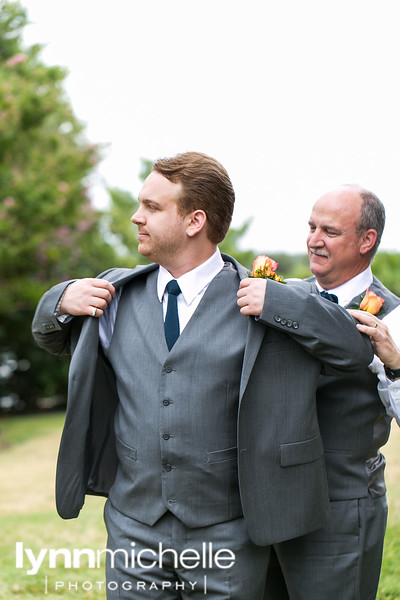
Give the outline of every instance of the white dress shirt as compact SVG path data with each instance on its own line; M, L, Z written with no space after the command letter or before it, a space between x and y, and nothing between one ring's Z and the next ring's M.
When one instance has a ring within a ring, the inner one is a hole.
M181 276L177 280L182 293L178 295L177 300L178 313L181 333L184 329L200 302L208 286L215 276L222 270L224 263L218 247L214 254L206 261L197 267ZM108 349L111 343L117 311L122 288L120 288L115 297L108 306L106 310L99 320L99 333L100 341L104 350ZM160 266L158 272L157 289L157 293L159 300L163 305L163 312L164 320L166 315L168 300L168 293L165 288L168 282L175 278L164 267Z
M399 426L400 424L400 379L392 381L387 378L382 361L375 355L373 360L369 366L370 370L378 376L378 392L388 414L396 419ZM362 293L371 286L373 279L371 268L369 267L354 278L335 288L329 289L329 293L335 294L338 298L338 302L340 306L347 306L354 297ZM386 324L395 343L400 349L400 305L381 319ZM316 282L319 292L324 289Z

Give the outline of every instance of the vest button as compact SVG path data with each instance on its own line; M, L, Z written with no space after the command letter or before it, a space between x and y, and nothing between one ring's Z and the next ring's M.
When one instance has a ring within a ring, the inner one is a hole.
M165 440L169 440L170 438L170 434L165 433L164 435L163 433L163 439Z
M163 400L163 405L166 406L168 406L170 404L170 400L166 399Z
M172 470L172 466L170 464L166 464L164 468L166 469L164 470L168 472Z
M171 368L173 367L167 366L165 368L165 372L167 373L171 373L173 369Z

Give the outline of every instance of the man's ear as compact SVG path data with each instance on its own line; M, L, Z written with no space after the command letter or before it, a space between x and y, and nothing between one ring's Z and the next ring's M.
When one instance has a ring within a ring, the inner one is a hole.
M189 223L186 232L189 237L193 237L205 228L207 219L206 213L202 210L199 209L194 211L188 215Z
M375 229L369 229L362 234L361 237L360 254L366 254L371 251L375 244L377 237L377 233Z

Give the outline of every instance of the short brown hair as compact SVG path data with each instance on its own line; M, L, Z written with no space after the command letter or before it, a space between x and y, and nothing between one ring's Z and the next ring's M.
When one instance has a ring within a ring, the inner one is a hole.
M229 228L232 218L235 196L232 184L227 172L221 164L213 158L199 152L186 152L170 158L158 159L153 166L153 170L159 173L174 183L181 183L183 192L177 203L179 212L184 215L195 210L203 210L207 217L207 236L213 243L218 244L223 240Z

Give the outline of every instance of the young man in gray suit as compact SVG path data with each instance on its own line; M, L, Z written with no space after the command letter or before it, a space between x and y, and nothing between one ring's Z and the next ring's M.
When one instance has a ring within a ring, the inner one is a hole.
M86 493L108 495L105 512L109 548L113 553L107 563L107 594L109 598L198 598L248 600L262 599L270 544L320 528L327 519L328 499L322 447L315 409L315 391L320 373L335 374L358 370L372 361L372 347L367 336L360 334L351 315L312 292L311 284L285 285L274 281L248 278L245 269L229 256L221 256L217 246L229 229L235 194L226 171L217 161L203 154L192 152L157 161L139 193L139 208L131 219L138 229L139 251L154 263L132 269L112 269L95 278L59 284L46 293L39 304L32 331L39 345L54 354L72 352L67 412L57 468L57 508L62 518L77 518ZM137 559L127 563L124 551Z
M384 207L375 194L355 185L346 185L330 191L317 201L313 208L309 224L310 229L307 241L311 271L319 291L326 290L337 297L339 304L346 307L357 307L368 289L384 300L381 310L376 315L360 310L348 311L360 322L359 329L370 336L376 355L368 369L342 377L321 377L317 395L318 416L324 447L331 506L329 522L324 528L290 541L277 544L275 550L286 578L286 585L273 551L267 582L265 600L375 600L378 585L387 516L387 507L384 476L385 460L379 449L388 441L392 416L400 423L400 353L392 337L400 344L400 299L390 292L372 274L370 265L380 242L385 220Z

